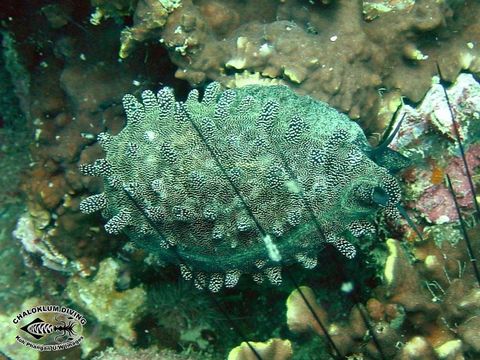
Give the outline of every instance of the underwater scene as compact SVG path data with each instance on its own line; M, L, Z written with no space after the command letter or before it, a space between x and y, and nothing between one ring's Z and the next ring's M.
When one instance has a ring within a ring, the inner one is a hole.
M480 360L480 161L480 0L2 0L0 12L0 360L90 359L95 360Z

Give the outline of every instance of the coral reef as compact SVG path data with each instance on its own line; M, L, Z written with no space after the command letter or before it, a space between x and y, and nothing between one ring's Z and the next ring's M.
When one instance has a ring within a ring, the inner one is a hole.
M257 360L259 355L260 359L283 360L288 360L293 355L290 340L275 339L271 339L264 343L254 342L250 342L250 346L254 348L257 354L256 356L249 346L244 342L239 346L231 350L228 356L228 360Z
M148 252L128 246L122 251L126 238L105 233L99 216L79 213L80 200L103 189L99 179L81 177L77 165L92 162L103 153L95 138L102 131L116 136L125 125L121 99L126 92L139 96L143 89L171 86L183 101L188 83L198 86L215 79L230 88L253 84L286 84L297 92L323 100L359 120L367 134L381 133L405 98L417 103L430 86L438 61L443 80L453 81L463 68L478 75L478 1L370 1L244 0L147 1L129 0L38 1L22 7L18 2L7 0L2 3L1 33L2 41L0 110L0 204L0 301L2 329L0 357L34 359L38 355L14 345L9 320L14 311L27 306L34 295L38 303L70 304L89 317L83 347L49 356L68 359L90 358L101 354L127 358L144 357L224 359L229 351L244 340L290 339L295 358L328 358L321 336L308 337L291 334L283 320L283 302L291 291L288 280L278 287L241 280L236 287L213 295L247 337L237 336L220 313L192 287L177 288L178 270L172 266L153 266ZM314 289L324 320L340 348L378 358L378 350L358 311L364 309L385 352L407 359L417 354L440 358L478 357L478 308L478 295L474 290L468 259L455 221L457 216L442 176L449 172L476 247L478 243L470 195L440 86L435 84L420 109L403 106L396 119L407 113L394 146L413 160L413 166L402 176L407 210L425 237L420 242L413 231L403 225L390 234L382 224L377 232L406 242L388 241L388 254L376 238L359 242L360 254L368 254L366 264L361 257L347 262L327 246L319 260L321 271L303 272L301 266L291 265L297 281ZM478 93L470 76L462 74L456 85L447 90L465 142L468 161L474 169L479 160L478 133ZM98 299L120 299L131 289L144 289L149 299L145 313L129 302L139 319L126 318L124 324L114 324L91 304L85 304L79 295L84 290L90 300L105 270L97 268L109 263L122 264L117 274L111 266L109 289ZM353 309L350 319L341 316L350 305L347 295L336 291L345 278L343 273L362 275L364 305ZM392 276L378 286L374 270ZM124 325L130 337L125 340L118 332ZM387 255L392 272L383 272ZM397 335L401 341L386 347ZM159 319L163 312L173 321ZM346 331L343 339L334 329ZM416 281L400 281L407 275Z
M103 326L102 331L105 337L113 337L116 347L121 347L134 342L136 337L133 327L134 322L139 320L143 306L146 300L146 294L144 289L140 287L125 290L120 292L115 289L115 282L117 281L120 265L114 260L109 258L104 260L100 263L98 272L92 280L87 280L80 277L71 277L68 282L65 291L69 298L77 305L93 316ZM92 347L89 341L85 341L82 345Z
M90 18L90 23L94 25L100 25L100 23L112 18L117 22L122 22L122 18L132 13L136 6L139 0L91 0L90 3L95 9Z
M124 349L130 347L137 339L134 324L144 321L143 314L139 309L146 294L137 294L134 302L120 303L129 290L117 291L115 286L125 281L125 274L131 272L130 266L139 271L141 267L130 263L118 274L110 268L111 283L98 281L98 274L93 279L84 279L96 274L102 259L117 251L124 244L121 237L108 237L93 216L82 215L77 208L84 191L90 193L102 190L99 181L85 179L78 172L78 163L99 157L100 148L95 146L83 151L101 131L117 132L123 125L118 105L124 92L151 86L158 81L167 81L171 84L179 83L171 80L172 66L163 52L148 52L153 57L146 61L144 54L138 52L122 63L117 62L117 43L121 27L107 20L97 27L84 24L90 10L86 2L77 2L23 7L7 5L12 16L1 25L8 25L9 32L3 32L2 55L8 56L9 72L3 77L3 56L1 64L2 77L10 90L1 96L2 115L0 119L2 175L1 250L2 269L0 279L2 290L0 300L1 312L7 314L33 293L45 298L45 302L63 304L73 302L89 316L89 328L82 345L83 356L91 356L114 342L117 347ZM139 317L127 322L119 313L117 323L108 316L109 301L122 306L126 314ZM148 73L153 65L162 67L164 75ZM16 174L25 166L21 188ZM61 352L57 355L79 359L79 351L71 355ZM101 284L109 288L104 294L97 294ZM142 253L129 254L142 263ZM100 269L100 275L105 279L105 269ZM129 289L128 280L121 289ZM103 301L95 304L95 295ZM138 285L133 287L137 292L141 289ZM160 313L164 308L156 307Z
M480 4L428 0L422 1L335 1L328 5L302 1L224 1L208 0L196 1L186 0L165 19L164 13L159 13L158 22L163 25L151 27L153 10L143 16L137 10L134 28L145 29L142 38L159 40L168 48L172 61L179 66L175 76L196 86L208 80L216 80L227 86L236 87L236 74L247 71L258 74L265 78L280 78L301 94L308 94L348 113L351 118L370 117L372 132L385 126L373 122L383 97L400 94L418 102L430 87L430 77L436 73L435 62L438 62L446 79L454 80L461 70L480 71L479 48L479 33L474 14L478 14ZM130 46L131 40L123 39L122 48Z
M445 240L440 247L434 244L434 238L413 248L414 264L409 260L412 254L397 240L389 239L387 243L389 255L386 261L383 276L385 284L376 288L372 297L364 305L357 305L351 312L347 322L333 322L328 320L325 309L315 302L315 297L310 288L303 288L315 312L320 319L339 352L343 356L354 354L365 359L376 359L380 357L392 357L400 359L458 359L479 354L478 339L479 330L478 313L480 309L478 299L480 291L469 262L468 253L464 243L454 245ZM312 331L321 336L325 334L299 295L295 290L287 300L287 322L291 331L296 332ZM475 236L475 250L479 250L478 228L473 228L470 233ZM368 315L368 320L363 320L361 311Z
M468 232L473 254L467 247L466 242L457 228L458 216L450 193L443 180L444 174L449 174L457 191L459 205L468 217L474 218L472 195L458 149L458 144L452 138L452 123L450 111L445 96L446 92L463 138L467 162L472 172L478 167L479 114L478 97L480 86L470 75L462 74L450 88L445 90L441 85L434 85L417 109L407 105L399 111L398 118L403 120L398 139L393 144L400 151L415 159L415 165L403 175L408 180L404 183L411 215L417 218L417 223L425 226L423 240L407 232L403 244L393 239L387 240L388 255L383 265L382 284L374 289L364 306L357 302L347 319L334 321L329 319L328 310L316 302L312 289L302 288L305 296L337 349L331 351L346 355L354 354L365 359L372 359L392 357L396 359L452 359L475 358L480 354L478 344L479 323L477 319L480 309L478 300L480 295L479 282L471 263L476 261L474 256L480 252L479 226L476 220L468 220L472 225ZM287 300L287 323L292 332L313 332L323 337L325 333L305 304L298 291L294 291ZM425 207L425 198L434 201L441 198L441 203ZM435 175L435 167L444 167L439 175Z
M399 135L392 143L392 148L397 149L412 160L415 164L406 177L406 200L431 224L448 223L458 219L455 208L447 187L443 180L445 174L449 174L455 181L455 187L460 205L465 208L472 206L472 194L466 177L463 163L454 140L452 119L443 86L435 83L417 108L405 105L399 111L395 120L403 119ZM480 117L480 85L471 74L461 74L446 92L451 104L451 109L459 126L463 141L468 145L465 155L472 172L480 165L480 145L477 140L478 136L478 121Z
M154 0L139 0L136 6L134 14L134 26L130 28L126 28L122 31L121 38L121 46L119 54L120 58L126 58L131 51L135 43L144 41L151 38L156 34L160 34L159 30L164 26L170 13L181 6L181 0L162 0L158 1Z

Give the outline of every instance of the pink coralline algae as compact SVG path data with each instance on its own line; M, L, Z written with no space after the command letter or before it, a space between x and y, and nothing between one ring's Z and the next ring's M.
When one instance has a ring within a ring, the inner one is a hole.
M420 213L429 223L440 224L454 221L458 219L451 196L443 179L445 174L449 174L454 181L453 185L458 196L460 207L467 208L472 206L472 198L462 159L458 147L454 141L452 117L445 94L444 86L435 83L417 109L405 104L397 114L397 121L403 119L399 134L392 144L392 148L396 149L411 159L414 164L405 176L407 184L407 198L411 201L410 206ZM461 74L452 86L446 90L453 114L458 125L460 136L467 145L465 151L466 159L472 173L480 164L480 144L476 143L475 132L468 130L474 127L480 116L480 85L471 74Z
M425 189L425 191L415 203L415 208L419 211L424 214L426 218L429 222L439 224L458 220L458 216L455 209L453 200L446 185L442 183L438 185L433 185ZM467 208L473 205L472 195L462 160L458 157L454 157L444 171L450 175L455 180L454 184L460 206ZM466 154L467 161L471 169L474 170L480 165L480 144L475 144L470 147Z

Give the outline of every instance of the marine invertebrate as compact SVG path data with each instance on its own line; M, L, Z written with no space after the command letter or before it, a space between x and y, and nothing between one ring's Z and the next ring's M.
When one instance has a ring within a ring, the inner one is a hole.
M174 73L158 63L165 58L153 53L155 46L161 47L153 41L137 48L127 61L116 63L117 44L113 44L107 39L114 39L116 26L112 21L105 21L101 28L92 29L85 20L85 2L74 2L73 20L85 27L85 37L75 33L72 22L59 32L48 31L47 26L39 25L36 6L23 7L29 10L26 23L18 23L19 16L15 16L5 24L13 31L20 28L17 44L27 58L32 79L31 95L26 102L32 111L30 123L37 135L31 147L32 159L32 171L25 179L24 189L29 199L28 209L31 216L33 205L38 205L49 214L46 228L41 228L43 236L68 257L68 261L88 259L86 268L93 272L98 261L116 251L122 244L121 238L105 235L104 230L98 228L99 218L78 213L78 202L85 193L100 192L100 179L81 178L76 170L78 160L84 162L97 156L94 146L83 153L84 147L93 142L94 136L104 130L115 134L122 123L120 106L116 105L124 93L135 91L135 87L147 88L158 82L155 77L160 67L162 74ZM37 271L36 276L31 275L32 282L47 278L54 282L53 291L46 290L42 282L41 288L50 301L68 301L68 294L61 292L62 288L57 273ZM356 77L350 84L343 82L339 92L325 94L325 99L332 97L332 104L338 105L341 98L348 99L351 92L353 103L361 104L361 96L354 86L363 87ZM243 318L255 318L262 314L268 314L272 318L279 318L276 311L258 304L257 309L247 310L240 313ZM335 66L335 74L331 83L325 78L315 78L308 76L300 85L331 84L342 74L350 76L350 72L343 72ZM260 298L282 298L274 295L284 287L271 289L260 286L250 286ZM244 329L255 329L256 335L247 334L247 338L254 340L265 340L280 333L259 332L254 325L244 325ZM383 21L390 28L407 18L400 11ZM323 276L333 277L329 270L322 266L322 270L299 275L320 280ZM408 71L416 77L428 62L410 65ZM408 79L401 74L396 76L393 72L405 70L395 62L387 76ZM421 43L415 41L416 36L412 33L414 42L421 51L433 58L431 52ZM197 50L193 44L186 49L185 60L196 58L191 50ZM29 51L27 43L43 50L41 56L34 56L35 52ZM372 69L377 69L377 63L365 58L361 63ZM91 332L91 339L113 336L104 332ZM302 23L293 11L282 10L284 14L290 14L300 28ZM292 7L298 4L293 1L269 2ZM200 66L204 58L213 59L212 52L198 57ZM162 78L162 82L179 89L173 81ZM229 67L224 75L230 78L236 70ZM246 7L254 1L232 2ZM194 76L194 69L181 67L179 73L185 70ZM323 285L317 282L314 286L318 295ZM225 57L227 61L236 53L234 48ZM222 341L228 335L216 328L216 334L221 334ZM329 59L336 51L325 52L325 59ZM440 35L440 41L447 46L451 43ZM288 45L288 31L284 30L282 35ZM140 341L148 336L144 332L138 332ZM321 28L321 33L329 37L328 28ZM12 2L7 0L6 5L21 10ZM11 294L16 293L11 287L5 287L5 291ZM298 48L293 45L292 54L299 55ZM386 96L392 85L385 82ZM136 262L128 265L132 269L139 268ZM213 62L211 69L217 72L219 67ZM398 95L409 95L402 87ZM333 46L344 39L341 33ZM476 43L474 36L464 40ZM172 35L178 22L171 25ZM30 34L27 42L21 34ZM263 47L262 51L272 51L271 47ZM449 52L459 54L454 46ZM223 53L213 46L216 55ZM459 14L456 18L469 22ZM114 56L101 57L103 52ZM143 62L147 55L152 62ZM411 88L420 88L412 81ZM140 277L137 281L144 282L146 277ZM69 278L74 269L64 275ZM213 77L206 70L207 79ZM204 3L208 1L200 0L194 4ZM313 16L320 12L310 11ZM190 29L183 27L184 34ZM224 300L223 294L216 299ZM41 27L43 31L32 31ZM170 270L161 269L162 274ZM237 289L226 294L237 293ZM331 14L326 8L324 14ZM337 25L329 21L333 28ZM94 67L101 71L91 71ZM51 294L59 294L52 299ZM424 33L421 38L429 37ZM387 40L393 36L384 36ZM276 65L281 66L282 59ZM80 5L84 10L78 11ZM362 72L355 71L356 76ZM476 44L471 52L477 49ZM236 43L227 41L231 45Z
M420 106L416 108L406 106L399 112L405 126L398 132L404 136L393 143L401 151L408 152L417 160L414 173L407 172L408 181L402 185L407 191L407 198L421 198L444 187L447 200L436 213L443 214L443 220L439 221L431 216L433 210L418 206L418 200L410 205L412 213L422 216L425 226L423 239L411 240L407 232L403 245L399 240L387 239L388 254L381 275L382 283L374 289L363 305L354 299L356 303L347 318L332 320L336 316L317 302L312 290L307 288L302 289L310 306L294 290L287 301L287 323L292 332L306 332L311 330L322 337L326 335L310 311L316 314L325 327L337 354L348 355L354 354L365 359L389 358L402 359L450 359L477 358L480 352L479 341L479 319L480 274L476 263L480 249L478 200L475 199L478 169L478 122L479 112L478 103L479 85L470 74L462 74L449 89L435 83ZM445 167L445 180L432 182L430 163L433 158ZM433 127L437 132L427 131ZM418 141L423 145L419 150ZM438 131L442 128L450 131Z
M94 26L71 28L72 23L83 24L89 3L84 1L73 4L61 3L61 7L67 6L72 17L67 25L57 32L45 17L39 16L35 24L28 21L32 13L41 14L42 3L35 7L21 9L22 13L8 14L13 19L9 24L10 44L16 48L9 51L29 66L25 71L29 76L30 81L20 74L16 66L11 76L16 82L4 87L12 96L16 94L19 98L19 106L25 114L24 122L19 116L14 117L17 129L14 134L0 140L6 146L11 143L20 144L20 135L24 130L27 134L25 143L26 167L19 185L12 181L13 168L4 166L8 186L2 188L20 199L26 198L26 215L18 214L18 228L26 225L22 218L31 218L36 239L42 240L35 247L48 247L64 257L63 262L68 262L68 266L54 266L66 275L81 271L83 276L91 275L110 245L119 246L118 239L113 240L96 224L92 226L91 217L81 214L77 209L83 191L96 192L102 188L98 179L85 179L77 171L79 161L89 161L88 157L97 158L102 150L92 147L83 153L84 148L95 140L95 135L106 129L112 132L122 126L120 101L124 93L132 91L147 80L142 70L148 67L143 60L114 65L109 56L118 50L116 39L107 32L99 31L94 43L91 36ZM42 59L36 58L28 51L29 42L43 49ZM15 154L3 151L16 167L20 164L20 153ZM167 74L168 60L160 55L153 60L157 64L161 63ZM31 30L24 34L21 29L43 28L43 37L36 36ZM43 254L37 251L35 255L29 257L28 264L43 264L36 259ZM13 110L13 106L8 106L9 112L2 112L4 121ZM68 36L60 35L66 28L70 29ZM87 246L93 238L97 246ZM147 81L157 81L155 75ZM113 21L106 26L112 30ZM10 91L14 86L18 91ZM23 196L14 195L15 191ZM7 203L1 198L2 205Z
M298 96L286 86L249 86L240 89L223 91L218 83L212 83L206 89L200 102L198 90L192 90L185 102L176 102L171 90L165 87L157 93L144 90L141 103L133 95L126 95L123 101L128 124L117 136L100 133L97 140L106 152L106 157L81 166L83 174L104 177L104 192L84 199L80 204L80 210L86 214L101 210L108 221L105 226L108 233L115 234L125 231L134 242L164 260L178 263L185 278L192 278L192 268L196 273L195 284L217 292L223 285L234 287L242 273L252 273L257 282L266 277L273 283L281 282L280 261L285 264L296 260L308 268L316 266L316 253L327 243L332 244L348 258L354 257L356 251L351 241L373 230L371 223L380 210L395 217L401 192L395 179L383 165L395 170L404 163L404 158L384 145L372 149L358 125L326 104L307 97Z

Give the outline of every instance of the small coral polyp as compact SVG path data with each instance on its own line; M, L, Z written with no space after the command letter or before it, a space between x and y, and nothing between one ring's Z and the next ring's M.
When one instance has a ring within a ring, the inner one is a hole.
M296 261L311 269L316 265L317 254L327 242L332 244L348 258L354 258L356 251L351 241L373 230L372 222L380 210L395 216L401 190L388 169L377 164L390 164L396 170L395 156L399 155L386 147L372 148L358 125L326 104L305 96L299 96L285 86L249 86L237 89L223 90L218 83L210 83L200 102L198 90L192 90L185 102L177 102L171 89L163 88L156 94L148 90L143 92L141 102L128 93L123 100L127 121L125 128L115 137L102 132L97 140L106 152L106 157L80 167L84 175L104 177L104 193L85 198L80 205L81 212L88 213L101 210L104 217L109 219L104 228L111 234L126 233L137 246L144 248L162 260L179 264L185 278L194 278L197 287L218 291L222 286L234 287L242 273L250 273L257 282L267 277L274 284L281 283L281 266Z

